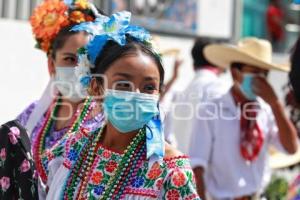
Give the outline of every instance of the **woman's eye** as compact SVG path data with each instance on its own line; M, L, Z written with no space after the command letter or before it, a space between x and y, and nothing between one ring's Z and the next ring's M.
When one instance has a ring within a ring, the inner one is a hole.
M151 93L156 90L157 90L157 87L156 86L152 84L147 84L149 85L145 85L144 88L145 92L150 93Z
M68 61L66 62L72 63L76 62L76 58L72 57L66 57L65 56L64 61Z
M114 84L115 85L114 88L116 90L131 91L133 91L134 88L132 83L125 81L121 81Z

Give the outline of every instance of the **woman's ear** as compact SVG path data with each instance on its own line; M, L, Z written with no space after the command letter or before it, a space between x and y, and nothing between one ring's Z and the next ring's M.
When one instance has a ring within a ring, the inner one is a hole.
M56 71L55 70L54 60L51 55L48 55L47 58L48 66L48 70L49 74L51 77L55 75Z
M90 84L88 91L89 95L96 97L98 99L103 99L104 91L104 90L101 84L99 84L99 82L95 79L97 78L92 78Z

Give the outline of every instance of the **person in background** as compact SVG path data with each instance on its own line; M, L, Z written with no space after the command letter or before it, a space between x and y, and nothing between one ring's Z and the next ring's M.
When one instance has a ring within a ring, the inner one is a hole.
M286 102L290 108L290 115L291 119L296 127L298 131L298 137L300 137L300 38L298 38L292 51L291 58L291 70L289 74L289 83L288 85L290 86L288 92L286 96ZM300 175L299 175L290 183L287 198L289 200L296 200L300 198L300 183Z
M284 35L284 12L281 6L281 0L270 0L270 3L267 9L266 14L267 28L268 34L274 49L274 51L278 51L281 50L280 48L282 41L283 43Z
M298 135L300 138L300 39L298 39L296 43L292 52L291 59L291 70L289 74L289 86L291 86L286 97L286 102L289 106L291 108L291 112L290 113L291 119L295 125L298 131Z
M224 70L224 69L217 67L209 62L204 56L203 49L212 42L207 38L197 38L194 43L191 53L193 60L193 67L195 74L193 79L189 84L186 89L182 92L176 93L173 98L171 107L170 111L166 114L165 129L165 134L175 134L180 142L178 144L178 148L185 153L187 153L190 138L191 130L191 123L190 123L195 116L196 110L199 104L205 102L209 99L217 98L226 92L229 88L229 84L220 81L219 76Z
M77 130L82 126L91 129L97 129L100 122L104 117L98 108L97 112L96 104L92 98L87 95L87 89L83 87L77 87L77 79L75 69L77 62L77 51L87 43L88 39L86 33L71 32L72 27L83 22L92 22L101 12L94 5L87 0L72 0L68 1L58 0L46 0L36 7L30 19L33 33L37 43L36 47L45 52L48 60L48 67L50 76L50 80L48 85L39 101L34 102L20 114L17 118L21 125L27 129L29 134L34 159L40 182L40 187L46 178L45 170L42 164L41 156L44 151L50 148L58 142L64 135ZM39 187L40 191L46 188ZM39 194L43 194L44 192L39 192ZM45 198L40 196L40 199Z
M289 68L271 63L272 57L272 49L271 45L268 41L256 38L244 38L235 46L224 44L215 44L207 46L204 51L207 59L212 63L218 66L231 66L230 68L234 83L230 90L220 98L215 99L209 104L204 106L199 110L198 117L193 123L193 127L191 140L189 154L196 179L198 193L202 199L206 200L206 192L215 200L246 200L259 199L260 194L270 179L268 167L268 149L271 144L279 150L293 155L297 150L298 146L296 130L292 123L285 114L284 109L272 87L267 81L267 77L270 70L289 71Z

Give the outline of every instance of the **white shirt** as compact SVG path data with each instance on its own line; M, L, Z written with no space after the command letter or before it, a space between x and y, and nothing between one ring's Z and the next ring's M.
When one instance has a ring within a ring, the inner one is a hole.
M278 130L271 108L262 99L258 98L258 101L260 109L257 114L257 121L265 137L263 146L257 159L250 164L243 159L240 154L240 121L239 110L234 101L230 91L220 98L216 99L199 111L200 118L193 122L192 134L189 152L193 169L198 166L203 167L205 171L204 176L205 185L208 192L214 199L223 200L230 200L234 198L253 194L262 190L270 180L270 171L268 165L268 150L269 144L273 144L278 149L283 151L278 135ZM215 104L219 108L214 108Z
M168 138L172 135L175 135L177 139L177 148L184 153L188 153L188 148L190 139L191 131L191 121L195 118L197 105L202 102L219 97L223 94L226 93L229 88L229 84L224 83L218 78L217 74L208 69L201 69L196 71L195 76L191 82L185 90L174 95L172 102L171 108L167 112L166 118L164 122L165 132L165 137Z

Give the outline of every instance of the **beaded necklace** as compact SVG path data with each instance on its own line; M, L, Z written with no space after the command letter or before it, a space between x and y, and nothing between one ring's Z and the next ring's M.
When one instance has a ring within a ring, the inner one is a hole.
M146 151L145 138L146 132L144 128L138 133L124 152L122 159L119 164L114 174L110 178L104 193L102 199L119 199L123 193L125 187L132 174L136 173L137 167L146 155ZM76 163L74 163L73 167L70 171L70 173L65 185L65 191L63 195L63 199L69 200L73 199L76 188L79 184L79 188L75 199L83 200L88 198L85 193L86 188L92 174L91 169L96 157L99 146L99 142L102 134L103 128L101 128L98 134L92 134L92 136L84 147L80 154Z
M47 112L45 120L43 125L35 140L33 147L33 151L34 159L36 164L36 168L42 180L45 181L47 180L47 173L42 162L41 155L44 153L45 149L45 142L46 136L48 136L52 127L54 123L54 116L56 116L58 111L58 108L61 102L61 98L58 98L55 102L54 108L51 111L52 105L50 108ZM71 127L65 135L67 135L79 129L82 124L86 120L91 108L92 97L87 97L84 102L84 104L83 108L81 112L77 111L73 119L72 125Z

